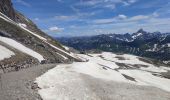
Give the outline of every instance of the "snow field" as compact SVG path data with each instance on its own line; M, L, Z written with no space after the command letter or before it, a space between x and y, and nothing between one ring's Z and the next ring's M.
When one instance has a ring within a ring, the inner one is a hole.
M5 47L0 45L0 60L2 60L6 58L9 58L13 55L15 55L15 53Z
M117 55L112 53L106 52L101 53L103 54L89 54L87 55L79 54L79 57L84 59L88 59L88 62L75 62L71 64L64 64L58 65L41 76L36 79L36 82L40 88L39 93L43 99L44 100L56 100L64 99L68 97L70 97L68 92L67 89L72 89L71 83L72 85L73 83L80 84L80 86L84 86L83 80L81 77L82 73L83 75L87 75L90 77L100 79L104 81L109 81L132 84L134 85L147 86L159 88L166 91L170 92L170 80L162 77L156 76L155 76L151 73L157 73L166 72L170 70L170 69L163 66L157 67L148 63L140 61L137 56L129 55ZM136 69L117 69L121 67L117 65L116 66L115 62L120 62L126 64L141 64L148 65L148 67L147 68L143 67ZM125 60L120 60L116 58L117 56L124 57ZM124 76L125 75L134 79L134 81L130 80ZM60 92L60 89L65 92ZM87 88L85 87L81 87L85 89ZM69 90L69 91L73 91L74 89L73 90Z

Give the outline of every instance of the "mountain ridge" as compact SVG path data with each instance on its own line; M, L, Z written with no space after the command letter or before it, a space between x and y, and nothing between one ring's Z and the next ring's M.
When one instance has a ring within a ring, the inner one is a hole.
M170 45L169 36L170 38L170 33L152 32L148 32L142 29L140 29L136 32L131 34L128 33L124 34L103 34L94 36L82 37L77 37L63 38L65 37L59 38L55 38L57 39L62 43L65 45L72 47L81 51L83 51L95 49L117 53L128 53L144 57L147 57L157 59L163 61L169 61L170 59L170 48L169 43Z

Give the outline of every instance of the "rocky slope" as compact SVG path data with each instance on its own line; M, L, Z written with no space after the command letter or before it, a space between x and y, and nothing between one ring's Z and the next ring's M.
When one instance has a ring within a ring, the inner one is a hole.
M28 67L32 64L47 63L59 63L63 62L80 61L79 59L75 57L72 53L67 50L58 42L52 38L47 35L39 29L37 27L32 21L14 9L12 5L11 0L0 0L0 50L0 55L2 55L0 61L0 73L18 70L22 68Z
M163 61L165 61L166 64L170 59L170 37L170 33L166 33L154 32L153 33L147 32L142 29L141 29L136 32L132 34L127 33L125 34L105 34L88 37L80 37L62 38L57 38L60 42L66 45L74 48L78 50L85 51L93 50L95 49L99 50L112 52L119 53L128 53L140 56L152 58L157 59Z

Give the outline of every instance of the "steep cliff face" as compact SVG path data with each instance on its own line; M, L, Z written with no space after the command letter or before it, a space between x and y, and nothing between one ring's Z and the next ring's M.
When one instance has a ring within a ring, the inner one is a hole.
M12 6L11 0L0 0L0 12L1 12L6 15L10 18L14 20L16 19L16 16L15 11Z
M0 51L0 55L4 55L0 58L0 71L6 72L16 70L30 66L30 64L47 63L60 63L64 62L65 63L73 61L79 61L79 59L75 56L71 52L67 50L58 42L43 32L29 19L14 9L12 5L11 0L0 0Z
M49 36L48 36L43 32L39 29L38 28L31 20L27 18L22 14L13 8L13 4L12 4L11 0L0 0L0 12L1 12L11 19L17 23L25 24L29 30L36 32L36 33L47 37L50 38Z

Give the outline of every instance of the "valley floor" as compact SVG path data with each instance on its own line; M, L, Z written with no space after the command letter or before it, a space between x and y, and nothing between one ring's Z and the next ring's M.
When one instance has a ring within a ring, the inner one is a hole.
M42 96L43 100L170 100L170 93L157 88L144 86L140 86L126 83L121 83L113 81L104 81L100 79L91 77L87 75L83 74L79 74L78 76L76 75L73 77L77 79L74 79L72 78L68 81L64 83L62 81L61 84L56 85L53 87L49 87L51 88L46 87L46 90L45 89L40 91L40 92ZM44 91L46 91L48 92L46 92L43 94ZM64 77L64 78L68 79L65 77Z
M79 74L76 80L71 82L72 81L68 82L69 84L58 85L54 88L57 88L58 90L52 92L56 92L53 94L52 98L59 97L59 95L64 97L66 98L57 98L61 100L67 99L72 100L74 99L79 100L87 99L90 100L170 100L170 93L157 88L144 86L139 86L131 84L126 83L122 83L111 81L104 81L100 79L91 77L87 75L83 74ZM31 87L31 83L32 85L35 79L35 78L39 76L48 70L55 67L56 65L54 64L52 65L42 65L21 70L17 72L13 72L1 75L0 100L41 100L40 96L38 95L36 90L32 90ZM51 100L57 100L55 99L48 99Z
M78 55L84 59L88 59L88 62L75 62L71 64L63 64L57 65L55 64L41 65L21 70L17 72L13 72L0 75L0 100L61 100L170 100L170 90L169 92L170 84L169 77L164 78L162 73L165 73L165 75L169 76L169 68L165 67L157 67L152 65L152 64L141 61L136 56L128 55L119 55L108 53L102 53L104 54L82 55ZM161 74L163 76L157 76Z

